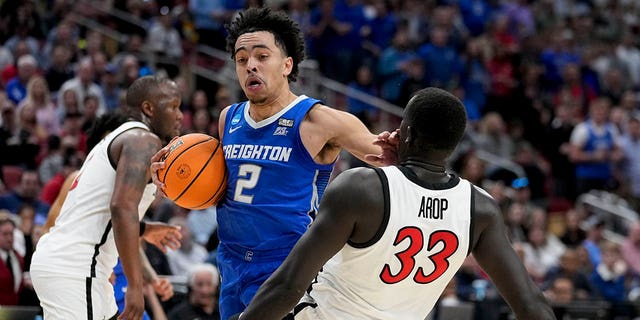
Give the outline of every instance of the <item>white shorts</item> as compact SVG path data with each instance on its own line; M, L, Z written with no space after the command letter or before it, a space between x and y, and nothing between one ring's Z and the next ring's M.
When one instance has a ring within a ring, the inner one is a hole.
M44 319L51 320L91 320L114 319L118 312L117 306L115 300L113 287L107 279L87 278L86 279L70 277L65 275L55 274L39 271L31 271L31 277L35 291L39 299L44 312Z

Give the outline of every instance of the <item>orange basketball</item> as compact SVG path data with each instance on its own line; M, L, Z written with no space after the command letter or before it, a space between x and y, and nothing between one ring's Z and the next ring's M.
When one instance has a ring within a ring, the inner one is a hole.
M224 195L227 181L227 173L222 146L216 138L204 134L195 133L184 135L173 141L168 152L163 159L165 165L163 169L158 170L158 179L165 184L165 192L168 198L180 206L189 209L202 209L207 208L218 203Z

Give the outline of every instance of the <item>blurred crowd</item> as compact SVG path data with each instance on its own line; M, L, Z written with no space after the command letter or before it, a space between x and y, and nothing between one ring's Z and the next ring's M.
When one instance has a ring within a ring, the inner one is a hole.
M402 107L417 89L429 86L443 87L460 97L467 109L469 124L464 142L451 159L451 169L489 192L502 207L509 236L533 278L552 302L562 305L578 301L604 301L613 315L637 316L635 305L640 299L640 225L628 225L621 241L607 241L603 234L607 225L583 207L574 206L579 195L597 189L617 195L631 210L640 211L640 1L627 0L188 0L35 1L31 0L0 0L0 163L1 169L0 208L13 218L13 237L0 250L14 247L23 258L24 283L8 286L0 276L0 304L37 305L37 300L29 290L28 262L49 209L67 175L79 168L86 154L88 132L97 116L122 109L127 86L140 75L161 73L176 80L183 94L184 133L201 132L216 136L218 112L232 102L230 89L221 84L193 80L189 66L199 44L225 50L225 25L244 8L267 5L285 11L300 24L307 46L307 58L317 60L321 74ZM148 218L183 225L183 248L165 255L148 245L146 251L157 273L179 278L191 288L162 306L167 316L182 303L216 297L217 281L199 292L189 267L199 263L215 264L216 232L215 208L191 212L159 199L148 212ZM498 298L471 257L442 301L485 301ZM349 99L346 108L375 130L380 129L381 110L359 100ZM199 64L216 71L223 62L199 58ZM503 163L514 163L524 174L511 169ZM478 282L488 286L480 295ZM5 227L0 222L0 241ZM14 294L18 300L4 299Z

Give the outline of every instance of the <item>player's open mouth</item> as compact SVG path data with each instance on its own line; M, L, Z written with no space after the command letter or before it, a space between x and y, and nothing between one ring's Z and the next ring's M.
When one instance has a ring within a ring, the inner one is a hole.
M260 79L253 77L255 78L248 78L246 84L247 88L254 89L256 89L260 87L263 83Z

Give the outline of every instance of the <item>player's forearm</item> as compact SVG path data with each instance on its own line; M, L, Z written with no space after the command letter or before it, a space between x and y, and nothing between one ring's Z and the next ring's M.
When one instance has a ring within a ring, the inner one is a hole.
M541 292L536 293L538 294L533 295L528 303L520 304L511 306L515 314L517 319L526 320L551 320L556 318L550 306L545 298Z
M112 224L115 242L125 275L128 282L128 287L139 288L141 289L143 284L142 269L140 261L139 236L139 223L137 220L137 214L133 213L126 213L132 211L119 207L112 207Z
M282 283L274 285L267 280L260 288L247 308L242 314L239 319L246 320L256 319L265 320L271 319L278 320L282 319L286 314L292 310L305 292L305 288L296 288Z

